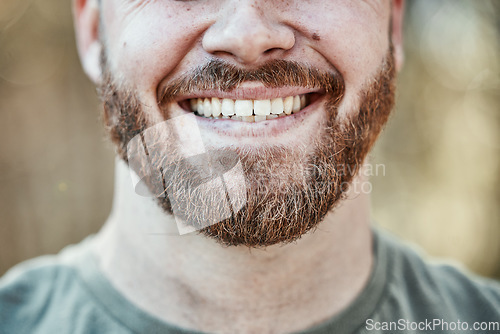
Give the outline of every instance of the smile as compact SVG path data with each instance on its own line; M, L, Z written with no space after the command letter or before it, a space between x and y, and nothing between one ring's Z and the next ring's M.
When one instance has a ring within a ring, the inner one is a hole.
M265 145L296 145L300 142L307 142L311 136L311 131L324 123L324 111L323 104L327 97L325 89L304 87L290 87L268 88L259 83L245 82L235 89L225 91L217 89L192 92L179 97L163 105L165 119L183 115L194 115L204 140L214 146L241 145L249 147ZM227 138L232 138L228 143Z
M236 121L247 122L251 123L256 122L266 121L298 113L319 98L319 94L315 93L302 94L268 99L236 99L213 97L199 97L187 99L179 102L179 104L184 110L193 112L195 115L210 119L228 119Z

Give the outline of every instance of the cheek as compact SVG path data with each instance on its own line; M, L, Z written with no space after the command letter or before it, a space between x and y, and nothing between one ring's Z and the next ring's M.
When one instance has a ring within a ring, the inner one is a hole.
M386 11L376 11L371 8L352 2L341 5L337 4L323 11L308 11L301 22L311 34L316 34L316 41L312 43L314 49L339 70L344 77L347 89L358 91L368 78L372 78L377 73L389 47L388 31L389 17Z
M175 69L186 56L199 38L205 26L204 20L197 20L194 24L192 7L179 1L176 6L163 4L159 2L153 1L140 6L128 8L124 5L117 5L117 9L106 18L106 30L108 59L113 73L125 83L136 88L141 91L155 92L158 82ZM113 19L120 16L121 20Z

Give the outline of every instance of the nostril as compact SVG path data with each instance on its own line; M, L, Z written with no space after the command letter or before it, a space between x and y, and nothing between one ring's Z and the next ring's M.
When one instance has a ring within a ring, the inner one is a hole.
M254 63L261 59L261 55L280 57L280 52L286 51L292 48L295 43L295 36L292 28L277 22L268 19L254 8L249 8L245 6L245 9L239 8L236 15L230 15L229 19L213 25L204 33L202 41L202 46L208 53L225 57L229 56L242 63Z
M288 51L288 50L280 48L269 48L262 52L262 55L266 55L267 56L275 54L275 55L279 55L281 53L279 52L284 52Z

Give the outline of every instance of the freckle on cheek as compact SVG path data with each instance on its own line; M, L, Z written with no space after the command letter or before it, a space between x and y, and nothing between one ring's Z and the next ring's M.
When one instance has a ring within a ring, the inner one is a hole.
M320 38L319 34L315 33L312 34L312 39L318 41L320 40Z

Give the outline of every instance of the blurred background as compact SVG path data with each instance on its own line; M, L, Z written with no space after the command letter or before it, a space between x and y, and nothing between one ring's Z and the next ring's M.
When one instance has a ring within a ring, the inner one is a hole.
M399 78L397 108L371 156L371 164L384 166L371 180L373 187L373 217L376 224L418 245L431 255L455 259L479 274L500 278L500 94L499 59L500 1L418 0L408 2L405 29L406 64ZM100 121L101 108L93 86L83 73L77 58L69 1L45 0L0 0L0 111L2 127L0 133L0 274L18 262L42 254L58 252L65 245L76 242L99 229L109 214L112 202L114 150L106 137Z

